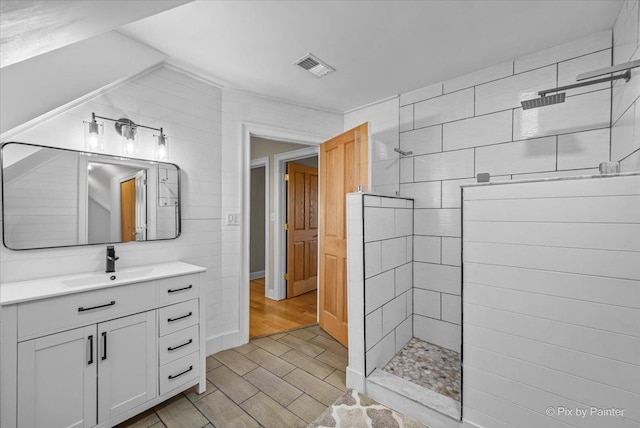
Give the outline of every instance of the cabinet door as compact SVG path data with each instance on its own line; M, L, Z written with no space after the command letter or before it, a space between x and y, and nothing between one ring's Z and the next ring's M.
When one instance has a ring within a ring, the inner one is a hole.
M18 427L46 428L79 427L89 428L97 424L96 406L97 358L96 326L93 325L18 343Z
M98 395L99 399L98 408L100 424L105 422L157 396L157 377L158 369L156 345L157 341L155 310L143 313L134 315L98 324Z

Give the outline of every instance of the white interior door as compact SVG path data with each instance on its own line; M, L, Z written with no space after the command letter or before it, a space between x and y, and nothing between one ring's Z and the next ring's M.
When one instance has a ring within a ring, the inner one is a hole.
M136 225L136 241L147 241L147 177L146 170L140 170L135 177L135 183L136 205L135 209Z
M18 427L40 428L87 428L97 425L96 412L96 365L96 326L92 325L19 343L18 348Z
M155 343L157 339L155 311L149 311L144 313L134 315L98 324L98 368L99 380L98 384L99 412L99 419L101 423L111 419L157 396L157 376L158 370L157 355Z

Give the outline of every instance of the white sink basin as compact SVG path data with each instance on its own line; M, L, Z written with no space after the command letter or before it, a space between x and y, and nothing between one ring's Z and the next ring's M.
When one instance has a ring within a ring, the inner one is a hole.
M146 268L137 270L108 273L100 273L59 281L63 284L69 287L79 287L113 283L117 283L122 281L137 280L142 280L146 277L150 277L154 269L152 268Z

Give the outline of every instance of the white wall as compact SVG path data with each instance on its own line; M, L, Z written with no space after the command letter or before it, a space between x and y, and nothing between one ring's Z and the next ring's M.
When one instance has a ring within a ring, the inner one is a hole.
M399 188L399 154L392 149L399 147L399 100L397 96L371 105L346 112L344 116L344 131L349 130L365 122L369 122L369 137L370 189L366 189L372 192L395 196Z
M113 83L130 78L163 61L166 55L116 32L112 31L47 53L12 65L0 68L0 108L2 112L0 119L0 133L4 134L8 131L59 108L64 105ZM55 72L42 72L45 70L55 70Z
M182 236L175 240L141 243L137 242L115 245L119 258L117 268L179 260L206 267L207 271L202 284L206 288L207 308L207 334L210 339L218 337L222 333L223 317L220 276L221 207L221 139L222 91L218 88L167 67L161 67L120 87L15 137L19 141L73 149L84 149L83 122L89 119L92 112L112 118L127 117L138 123L154 127L164 127L169 143L169 161L179 165L182 173ZM0 251L0 281L7 282L104 270L105 246L98 245L58 249L14 252L2 247ZM121 155L121 148L112 123L106 122L105 127L105 153ZM153 158L153 132L140 130L138 135L142 145L141 158Z
M240 213L242 226L222 226L222 287L218 298L222 320L218 327L225 333L220 342L210 346L227 348L236 346L248 340L249 305L248 284L248 217L246 212L249 200L244 200L245 179L245 168L248 176L249 160L248 141L244 141L244 126L258 125L261 129L274 129L273 133L259 136L280 140L277 130L288 130L297 135L308 135L310 140L317 141L330 138L342 132L343 126L343 115L299 106L278 101L242 91L224 89L223 93L222 136L222 213Z
M276 163L274 159L274 155L291 151L303 149L309 147L304 145L273 140L256 137L251 137L250 158L252 160L265 157L269 159L268 184L269 193L268 199L270 213L266 214L271 218L271 214L274 214L276 210L276 201L274 201L274 197L276 190L276 186L281 184L282 177L276 177ZM270 260L269 273L269 278L266 278L266 284L269 290L267 295L271 297L276 297L275 288L276 282L273 276L275 271L275 238L274 221L270 220L267 232L269 237L268 259ZM265 270L264 263L265 254L264 251L264 234L262 238L263 253L262 251L263 268L259 270ZM253 230L254 216L252 212L251 226ZM264 230L264 217L262 217L262 224ZM262 201L264 206L264 195L262 195ZM286 197L286 194L280 197ZM284 283L284 279L280 279ZM251 196L253 199L253 192Z
M57 153L47 150L49 156L48 160L37 165L30 165L29 169L20 172L18 176L5 183L4 205L4 242L11 248L20 249L32 247L46 247L54 245L73 245L78 242L79 235L78 230L79 226L78 215L79 206L78 189L78 155L67 152ZM43 221L43 216L47 216L52 222ZM6 151L16 146L8 145ZM20 165L14 164L14 168ZM11 201L10 205L5 203Z
M464 344L463 415L466 421L485 427L517 426L524 428L553 427L640 427L640 252L640 175L621 177L606 177L464 187L464 286ZM624 418L591 414L591 407L624 409ZM576 416L576 407L590 412L584 417ZM559 407L572 408L574 415L563 414Z
M640 104L639 100L640 94L640 67L632 70L632 79L627 83L618 81L614 84L612 95L612 118L613 124L611 134L612 142L611 146L612 160L621 162L621 171L635 171L640 170ZM613 63L616 65L634 60L640 60L640 2L636 0L626 0L616 20L613 31L614 44L613 49Z

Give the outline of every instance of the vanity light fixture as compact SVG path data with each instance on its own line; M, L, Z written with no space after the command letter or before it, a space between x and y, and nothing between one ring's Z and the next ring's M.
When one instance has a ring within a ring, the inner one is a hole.
M103 132L104 128L103 124L96 121L96 117L94 113L92 113L92 120L89 122L84 121L85 125L85 148L89 151L104 151L103 142Z
M163 131L163 128L160 128L160 134L156 136L157 140L156 155L157 159L162 160L166 159L168 155L167 138Z
M92 151L103 150L102 141L102 137L103 125L97 122L96 118L104 120L112 121L118 134L122 137L122 148L123 154L129 156L138 154L138 143L136 137L138 128L142 128L157 131L159 131L159 135L155 136L157 139L157 143L155 152L158 159L166 159L168 152L167 139L162 128L156 128L144 125L138 124L127 118L114 119L97 115L93 112L91 122L84 122L88 124L86 129L85 140L85 145L87 149Z

